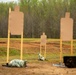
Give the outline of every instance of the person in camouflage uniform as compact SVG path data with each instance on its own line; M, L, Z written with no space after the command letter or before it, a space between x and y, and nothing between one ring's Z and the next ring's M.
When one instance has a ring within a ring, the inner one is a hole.
M16 59L12 60L6 65L9 67L27 67L26 63L27 61Z

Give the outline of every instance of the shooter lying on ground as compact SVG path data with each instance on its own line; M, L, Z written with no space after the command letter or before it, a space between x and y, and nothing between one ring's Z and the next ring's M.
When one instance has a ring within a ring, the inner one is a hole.
M26 63L27 61L17 59L13 59L15 60L12 60L8 63L7 64L8 67L27 67Z

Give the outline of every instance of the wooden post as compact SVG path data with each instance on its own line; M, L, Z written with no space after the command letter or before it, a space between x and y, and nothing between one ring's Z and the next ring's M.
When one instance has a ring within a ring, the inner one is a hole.
M62 39L60 39L60 63L62 60Z
M9 45L10 45L10 23L9 23L9 19L8 19L7 64L9 62ZM9 15L11 13L11 8L9 8ZM9 17L10 18L10 17Z
M21 54L20 58L22 61L23 57L23 32L21 35Z
M41 43L40 45L40 55L41 53Z
M71 57L73 54L73 40L71 40Z
M7 64L9 61L9 52L10 40L10 30L8 28L8 38L7 49Z
M45 49L44 56L46 60L46 43L45 45Z

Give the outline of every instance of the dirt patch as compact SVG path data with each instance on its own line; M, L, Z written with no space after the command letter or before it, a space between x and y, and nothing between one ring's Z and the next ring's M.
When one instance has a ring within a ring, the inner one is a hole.
M23 45L24 48L31 48L29 49L34 48L40 48L40 42L24 42ZM13 48L20 49L21 43L22 42L16 41L10 41L10 47ZM55 43L51 42L53 43L47 43L46 47L47 45L47 50L54 48L60 48L60 44L59 43ZM7 42L1 42L0 45L0 47L7 47ZM68 48L66 49L70 48L70 45L64 45L63 43L63 48L65 49Z
M72 69L66 68L56 67L51 64L53 63L44 62L40 62L38 63L29 63L28 62L27 67L21 68L12 68L0 66L0 75L76 75L76 68L70 68Z

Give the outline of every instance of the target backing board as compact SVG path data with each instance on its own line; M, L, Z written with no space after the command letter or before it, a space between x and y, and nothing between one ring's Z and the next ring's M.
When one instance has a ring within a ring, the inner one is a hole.
M41 45L45 45L46 43L47 36L46 36L44 32L42 36L41 34Z
M73 20L74 19L70 18L70 13L67 12L65 16L65 18L61 18L61 24L60 31L61 35L60 33L62 41L71 41L73 38Z
M10 28L9 26L11 34L14 35L21 35L21 34L23 31L23 26L24 20L23 21L24 17L24 16L23 12L21 12L19 11L19 7L17 5L14 10L15 11L11 11L11 13L9 15L9 22Z

